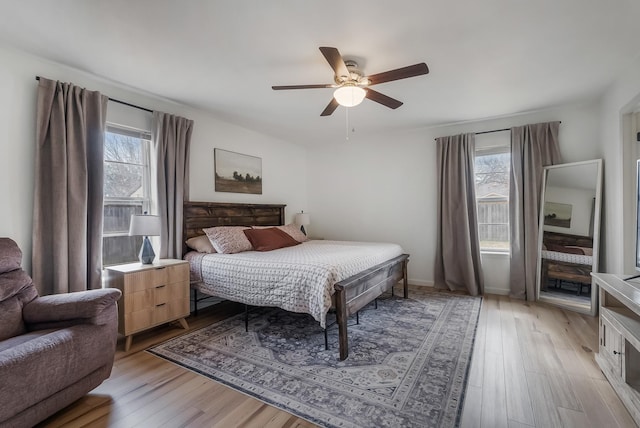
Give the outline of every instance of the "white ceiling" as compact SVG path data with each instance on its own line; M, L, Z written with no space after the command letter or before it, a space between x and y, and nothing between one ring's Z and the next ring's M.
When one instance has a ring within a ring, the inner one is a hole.
M273 91L271 85L332 83L333 72L317 47L336 46L345 58L356 59L366 74L373 74L421 62L429 64L429 75L377 85L375 89L405 103L395 111L368 100L349 110L349 120L357 135L438 125L515 114L584 100L599 94L623 68L640 54L639 36L640 0L397 0L391 1L335 0L187 0L34 0L28 1L0 0L0 41L38 55L167 98L210 111L231 122L297 143L312 143L345 137L345 108L340 106L331 117L319 117L332 95L332 89Z

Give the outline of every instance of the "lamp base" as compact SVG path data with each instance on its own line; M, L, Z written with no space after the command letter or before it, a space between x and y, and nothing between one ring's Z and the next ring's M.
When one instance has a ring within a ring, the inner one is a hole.
M155 258L155 254L149 238L145 235L141 249L139 255L140 262L143 264L152 264Z

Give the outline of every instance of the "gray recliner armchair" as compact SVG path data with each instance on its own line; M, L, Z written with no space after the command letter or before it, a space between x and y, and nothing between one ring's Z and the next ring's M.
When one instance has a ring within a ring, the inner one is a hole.
M0 427L18 427L31 426L41 421L80 398L99 385L110 376L115 354L117 335L117 301L121 294L118 289L104 289L39 297L30 277L21 267L22 254L16 243L8 238L0 238Z

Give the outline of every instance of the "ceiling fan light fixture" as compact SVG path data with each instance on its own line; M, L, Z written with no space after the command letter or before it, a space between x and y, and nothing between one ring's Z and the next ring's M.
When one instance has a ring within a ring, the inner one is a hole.
M357 105L361 103L364 99L366 95L366 90L360 87L356 86L349 85L337 88L334 92L334 97L337 102L341 105L347 107L352 107Z

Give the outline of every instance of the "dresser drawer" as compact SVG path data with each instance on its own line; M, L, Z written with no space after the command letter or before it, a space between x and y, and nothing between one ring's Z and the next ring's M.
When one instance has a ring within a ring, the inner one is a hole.
M165 276L167 284L171 284L188 280L190 271L188 262L182 264L176 265L165 268Z
M189 299L175 299L177 300L172 300L165 303L161 303L155 306L153 317L154 317L154 324L160 324L186 316L189 312Z
M152 289L159 285L167 284L166 268L158 268L156 269L149 269L137 272L128 273L125 277L124 282L125 293L133 293L148 289Z
M154 325L155 325L155 306L148 307L150 308L124 314L124 318L121 329L121 333L127 336L137 332L142 331Z
M176 300L189 298L189 283L184 281L179 282L155 287L154 291L154 304L156 305L169 302Z
M129 293L123 295L123 305L125 309L125 313L136 312L145 309L152 309L155 305L155 296L154 289L146 289L140 291Z

